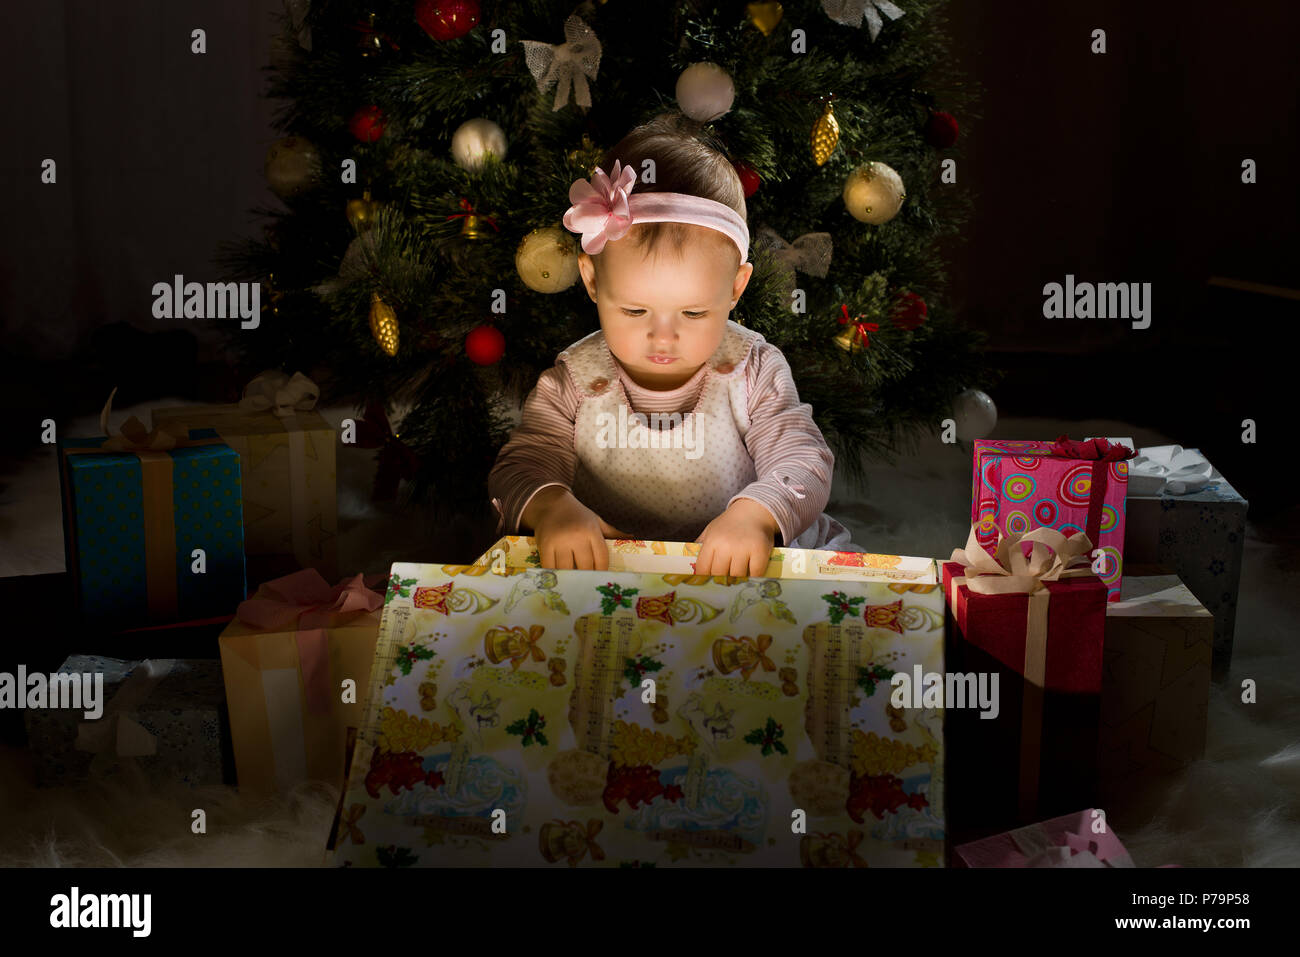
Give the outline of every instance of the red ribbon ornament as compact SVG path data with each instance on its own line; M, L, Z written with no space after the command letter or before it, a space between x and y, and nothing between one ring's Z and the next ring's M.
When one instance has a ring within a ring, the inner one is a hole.
M869 343L868 332L876 332L879 328L879 324L860 321L861 315L856 320L849 317L846 303L841 305L843 315L839 319L839 323L843 325L852 323L856 328L857 335L861 341L864 347L869 347Z
M465 212L450 215L446 217L447 221L458 218L464 218L471 215L478 216L491 225L494 230L500 231L493 217L488 216L478 213L466 198L462 198L459 203L460 208Z

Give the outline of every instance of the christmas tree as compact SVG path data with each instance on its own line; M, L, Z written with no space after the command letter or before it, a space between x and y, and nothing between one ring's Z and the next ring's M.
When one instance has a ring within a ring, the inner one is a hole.
M578 238L560 226L574 179L589 177L606 150L640 122L679 109L735 164L746 190L755 274L732 317L782 349L840 468L859 480L864 457L885 458L926 433L938 433L959 392L992 384L979 358L979 336L961 327L943 302L944 271L937 243L961 228L970 200L956 178L958 120L970 118L973 96L948 64L940 0L798 3L511 2L415 0L289 0L268 94L287 103L276 124L284 135L267 153L267 177L286 209L261 209L265 239L229 244L221 257L231 277L263 282L261 327L231 336L244 379L266 367L309 373L327 401L366 409L361 437L382 450L381 479L390 492L406 477L406 498L469 514L488 514L486 479L516 408L559 352L599 326L574 264ZM384 412L398 403L410 409L391 434Z

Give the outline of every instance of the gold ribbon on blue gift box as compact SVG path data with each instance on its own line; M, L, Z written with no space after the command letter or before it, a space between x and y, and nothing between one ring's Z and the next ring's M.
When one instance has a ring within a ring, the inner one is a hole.
M224 444L220 437L193 439L187 430L178 430L175 426L148 430L134 415L129 418L117 436L109 434L108 419L117 388L114 388L100 413L100 428L105 438L88 445L89 440L73 440L59 446L60 471L64 508L68 566L79 605L81 594L81 570L74 546L77 540L77 516L70 473L69 455L132 454L139 460L141 469L141 500L148 614L152 620L171 620L178 615L178 593L176 571L176 532L173 497L173 459L170 453L175 449Z

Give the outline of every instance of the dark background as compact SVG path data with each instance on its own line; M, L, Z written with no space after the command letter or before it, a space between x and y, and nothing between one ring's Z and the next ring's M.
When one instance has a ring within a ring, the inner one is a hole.
M946 243L951 301L969 326L988 331L993 363L1007 374L993 396L1003 414L1118 419L1162 431L1184 446L1200 447L1250 501L1253 519L1291 509L1284 483L1267 479L1291 433L1292 326L1300 316L1300 300L1224 288L1208 282L1215 276L1300 290L1297 232L1297 4L1128 3L1048 4L1028 0L964 1L947 7L957 65L984 88L980 121L962 120L957 187L975 193L974 218L959 241ZM261 232L251 208L276 203L260 172L277 105L261 97L280 0L48 1L7 11L10 46L0 71L9 106L0 169L7 205L0 259L0 312L6 349L0 363L0 394L22 445L34 444L39 418L87 415L118 385L118 407L167 395L217 401L238 388L222 358L220 340L200 323L151 318L151 286L178 273L198 282L220 278L211 260L220 242ZM1152 328L1134 331L1126 320L1046 320L1041 287L1069 273L1079 282L1151 282ZM191 55L189 33L196 25L208 30L208 54ZM48 156L58 160L58 185L40 184L40 163ZM1256 421L1260 444L1242 445L1240 422ZM1106 29L1108 53L1090 53L1092 29ZM1258 184L1241 184L1241 160L1258 163Z

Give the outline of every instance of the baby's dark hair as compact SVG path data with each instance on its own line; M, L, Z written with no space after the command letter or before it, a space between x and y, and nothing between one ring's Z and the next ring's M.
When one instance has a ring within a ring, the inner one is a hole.
M747 220L745 196L738 174L719 143L698 123L677 112L663 113L635 128L605 153L599 165L609 175L616 160L633 168L638 177L632 193L672 192L699 196L727 205ZM691 226L682 223L654 222L639 225L627 234L635 246L649 253L666 237L675 250L680 252L690 234ZM653 159L655 183L642 182L643 163L646 159Z

